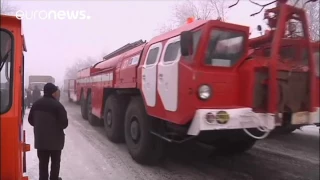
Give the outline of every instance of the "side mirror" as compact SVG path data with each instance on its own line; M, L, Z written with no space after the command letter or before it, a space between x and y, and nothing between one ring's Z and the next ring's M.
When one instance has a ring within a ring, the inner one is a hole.
M193 54L193 33L190 31L183 31L185 32L181 32L180 36L180 40L181 54L183 56L189 56Z

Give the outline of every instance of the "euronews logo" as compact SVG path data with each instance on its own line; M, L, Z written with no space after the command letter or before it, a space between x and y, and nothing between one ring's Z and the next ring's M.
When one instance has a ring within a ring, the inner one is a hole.
M50 11L45 10L27 11L18 10L16 13L16 18L22 20L90 20L91 18L91 16L87 15L86 11L82 10L57 10L59 11L53 10L48 10Z

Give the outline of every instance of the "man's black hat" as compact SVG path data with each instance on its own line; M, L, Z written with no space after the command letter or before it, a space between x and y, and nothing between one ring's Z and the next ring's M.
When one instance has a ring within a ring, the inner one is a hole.
M56 85L55 87L55 85L51 83L47 83L46 85L45 83L44 90L44 94L51 95L57 91L58 89Z

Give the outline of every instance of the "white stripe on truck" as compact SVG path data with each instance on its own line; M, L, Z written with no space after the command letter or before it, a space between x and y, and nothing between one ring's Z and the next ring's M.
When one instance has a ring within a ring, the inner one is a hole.
M104 82L112 81L113 79L113 72L110 73L97 75L95 76L89 77L78 79L77 78L77 83L89 83Z

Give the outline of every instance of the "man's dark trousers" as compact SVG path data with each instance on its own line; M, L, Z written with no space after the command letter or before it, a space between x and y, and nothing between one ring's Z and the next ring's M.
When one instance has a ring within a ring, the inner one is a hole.
M51 157L51 163L50 180L59 180L60 165L61 157L61 150L38 150L37 153L39 160L39 180L48 180L49 178L48 168L50 159Z

